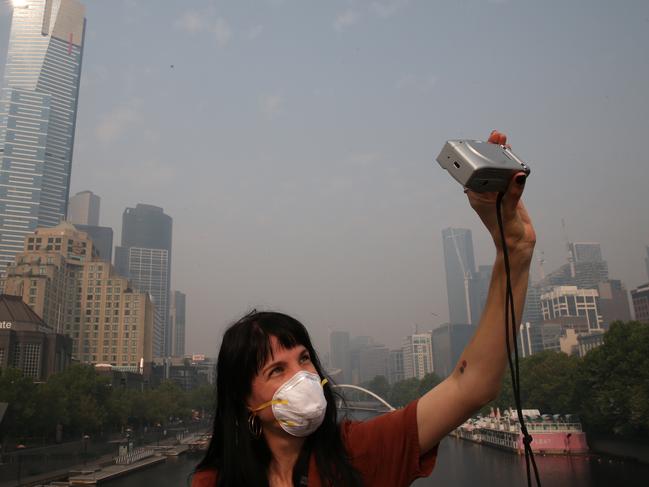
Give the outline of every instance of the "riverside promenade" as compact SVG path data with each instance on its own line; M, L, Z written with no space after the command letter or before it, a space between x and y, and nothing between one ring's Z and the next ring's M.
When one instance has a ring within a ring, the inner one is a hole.
M197 441L205 432L192 433L178 441L176 438L168 438L154 444L145 445L146 449L151 450L152 454L148 455L141 459L128 464L116 464L116 454L105 455L85 464L81 464L58 470L32 476L21 477L19 483L17 478L9 480L5 479L0 480L0 487L34 487L50 485L64 486L96 485L108 480L127 475L131 473L166 461L166 457L181 455L190 449L190 445Z

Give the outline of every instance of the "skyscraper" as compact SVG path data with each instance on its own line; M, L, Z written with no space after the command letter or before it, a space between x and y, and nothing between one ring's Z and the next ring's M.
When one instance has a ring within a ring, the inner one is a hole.
M70 198L69 202L67 218L71 223L76 224L92 226L99 226L100 201L101 203L100 197L89 191L82 191Z
M646 250L647 256L645 259L645 263L647 275L648 280L649 278L649 246L646 246Z
M174 291L171 295L170 314L170 322L172 342L172 356L177 357L183 357L185 353L186 309L186 295L179 291Z
M632 302L634 308L635 320L649 324L649 283L646 283L631 291Z
M75 0L27 0L14 5L0 105L0 274L12 262L14 255L22 251L25 236L39 227L55 227L66 215L67 209L85 28L85 7Z
M423 379L425 375L434 372L432 341L430 333L419 333L405 337L402 348L403 352L404 378L407 379L412 378Z
M607 327L614 321L631 321L630 303L627 290L623 283L619 280L610 280L598 284L598 291L599 297L598 302L599 310L601 314L604 326Z
M67 220L71 223L78 229L88 234L92 240L101 260L112 263L113 232L112 228L99 226L100 210L101 198L90 191L83 191L78 193L69 200Z
M120 274L130 279L134 287L151 295L155 308L153 353L155 357L171 356L172 352L172 344L171 329L169 325L169 307L171 274L172 218L164 213L162 208L144 204L137 204L135 208L126 208L123 214L121 246L115 248L115 266Z
M350 336L348 332L344 331L332 331L330 335L330 365L332 369L338 369L342 370L341 378L341 382L347 384L351 383L351 367L350 344Z
M477 327L469 324L463 324L447 323L440 326L432 331L433 364L435 373L441 378L445 378L449 376L457 364L463 351L468 344Z
M100 260L111 263L112 262L113 232L112 228L108 227L74 224L75 228L88 234L95 246Z
M601 262L603 261L600 244L592 242L574 242L569 244L569 248L575 263L580 262Z
M448 302L449 310L449 319L451 323L477 323L478 317L471 316L476 308L476 302L479 287L472 282L475 274L475 265L471 229L447 228L442 231Z

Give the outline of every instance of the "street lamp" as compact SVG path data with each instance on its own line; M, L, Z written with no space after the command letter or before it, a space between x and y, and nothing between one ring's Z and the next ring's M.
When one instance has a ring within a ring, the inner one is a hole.
M20 451L18 454L18 465L17 480L17 484L20 485L21 481L21 475L22 459L22 455ZM18 450L22 450L26 448L24 444L20 444L16 446L17 451Z
M90 436L86 434L86 435L83 436L83 440L84 466L86 466L87 462L87 455L88 441L90 438Z

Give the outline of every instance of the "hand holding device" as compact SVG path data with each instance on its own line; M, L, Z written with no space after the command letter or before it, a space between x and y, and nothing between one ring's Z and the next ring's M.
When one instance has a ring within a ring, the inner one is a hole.
M512 152L509 146L475 140L463 139L447 141L436 160L442 168L446 169L455 179L467 189L477 192L505 192L514 174L522 171L529 175L531 170L528 165Z

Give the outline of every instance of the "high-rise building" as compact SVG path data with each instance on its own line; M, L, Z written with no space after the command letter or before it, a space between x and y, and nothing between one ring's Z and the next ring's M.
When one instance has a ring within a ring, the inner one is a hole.
M648 280L649 278L649 246L646 246L646 250L647 256L645 259L645 263L647 276Z
M404 379L414 378L421 379L427 374L434 372L432 343L430 333L419 333L405 337L402 348L403 349Z
M592 289L596 288L600 282L606 282L609 278L608 265L606 261L582 261L580 262L566 263L556 270L548 274L543 280L538 283L540 287L545 288L556 286L575 286L586 289Z
M82 191L70 198L68 208L67 220L76 225L99 226L100 202L101 202L100 197L89 191Z
M16 255L22 251L25 236L38 228L55 226L66 217L67 209L85 28L85 7L75 0L29 0L14 3L4 77L0 99L0 273L4 272Z
M457 324L447 323L440 326L432 331L432 341L434 365L435 372L441 379L450 376L458 362L463 351L468 344L476 329L476 326L468 324Z
M172 356L177 357L181 357L185 355L186 308L186 295L179 291L174 291L171 295L170 314L170 319L172 342Z
M603 262L601 247L599 243L580 242L569 243L569 249L572 255L572 257L575 263L584 262Z
M393 384L400 381L404 380L404 360L403 349L395 349L389 351L388 364L388 380L390 384Z
M562 334L565 329L575 329L575 327L569 324L554 322L526 322L519 325L519 352L521 357L527 357L545 350L560 351L560 341Z
M99 259L106 262L112 262L113 236L113 230L109 227L95 226L76 224L74 226L79 230L88 234L88 235L92 240L96 249Z
M164 213L162 208L150 205L139 204L134 208L127 208L123 214L121 246L115 248L115 266L120 274L128 277L135 288L151 295L155 306L154 335L154 356L159 357L172 355L172 338L169 323L169 309L171 274L172 218Z
M330 335L330 365L331 369L340 369L342 372L340 376L342 383L349 384L351 381L351 363L350 336L348 332L344 331L332 331Z
M149 294L154 306L154 319L153 344L154 356L159 357L169 356L172 354L171 347L171 331L169 327L169 259L169 252L165 249L157 249L134 247L129 247L126 256L128 260L128 272L129 280L133 287L139 291Z
M541 295L541 301L542 310L544 321L562 320L562 318L585 317L589 331L602 329L602 318L600 314L598 302L599 294L597 289L580 289L575 286L558 286L547 292Z
M627 290L624 285L620 280L610 280L598 284L598 292L599 298L598 302L600 315L601 313L604 328L608 328L611 323L615 321L631 321L630 305Z
M447 228L442 231L443 247L450 321L456 323L477 323L479 317L471 316L476 308L475 302L477 289L472 281L475 273L475 265L471 230L458 228Z
M646 323L649 323L649 282L631 291L631 295L635 316L635 320Z
M359 349L358 354L359 358L358 373L359 377L358 382L362 384L372 380L373 379L378 376L382 376L388 379L388 358L389 352L388 348L382 345L370 345Z
M90 191L83 191L70 198L68 209L68 215L67 220L71 223L78 229L88 234L93 241L101 260L112 263L113 233L112 228L99 226L100 208L101 198Z
M6 294L23 296L23 300L51 327L58 333L65 332L65 324L80 319L81 307L77 280L81 275L84 264L97 256L94 246L88 235L77 230L73 225L65 221L55 227L49 228L39 228L25 237L23 251L14 256L14 262L6 268L4 290Z
M493 265L479 265L477 271L474 275L471 281L471 294L470 292L472 310L471 315L473 319L473 324L478 325L486 304L491 280L491 276L493 269Z
M542 294L541 286L537 283L531 283L528 285L523 315L521 321L523 323L540 323L543 319L543 317L540 298Z
M150 366L152 359L153 306L147 293L133 291L127 279L118 275L110 263L97 260L92 242L85 233L79 231L68 222L63 222L56 227L39 229L26 237L23 252L15 256L15 261L8 269L5 285L6 294L21 296L31 309L58 333L63 333L72 339L72 354L75 359L89 364L105 363L135 371L141 371L141 365Z

